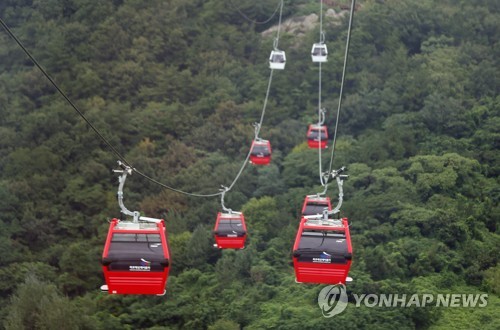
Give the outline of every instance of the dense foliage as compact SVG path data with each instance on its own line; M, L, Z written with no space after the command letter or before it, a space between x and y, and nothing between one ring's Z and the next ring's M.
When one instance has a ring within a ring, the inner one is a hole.
M304 144L306 125L316 120L318 69L310 60L309 52L318 35L317 28L302 35L283 33L279 47L287 51L287 68L275 73L261 137L271 140L274 152L272 164L264 168L247 167L226 199L227 206L244 211L250 232L245 251L214 251L211 229L220 206L218 198L193 198L168 191L135 175L128 179L125 192L127 208L167 220L173 263L165 297L107 296L97 290L103 281L99 262L109 219L120 215L115 197L118 179L108 171L117 164L114 155L74 111L6 33L0 33L0 313L5 329L240 329L312 329L343 328L398 329L499 328L500 284L499 188L500 158L500 3L496 0L364 1L355 16L334 167L348 166L350 177L346 182L342 214L350 219L354 253L350 294L387 293L487 293L490 297L486 308L371 308L350 306L334 319L323 318L315 300L322 286L294 284L291 251L303 196L320 191L317 153ZM212 193L231 182L243 162L253 136L252 124L259 119L269 74L266 62L274 40L260 34L278 22L276 17L265 24L254 24L240 14L263 22L274 12L277 2L264 0L101 0L7 0L0 2L0 16L83 113L134 166L159 181L190 192ZM330 50L329 62L323 66L323 94L330 131L334 128L347 29L347 18L325 19L326 41ZM284 19L317 12L317 1L286 0ZM335 200L337 191L332 185L327 193Z

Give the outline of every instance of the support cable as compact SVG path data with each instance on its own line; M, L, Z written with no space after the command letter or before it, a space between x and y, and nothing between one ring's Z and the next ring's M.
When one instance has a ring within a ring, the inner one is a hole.
M351 4L350 15L348 26L348 31L344 59L344 63L342 72L341 85L339 95L339 99L336 117L336 122L334 131L334 135L332 143L332 147L329 168L328 173L332 172L333 163L334 159L334 153L336 145L339 121L342 104L343 97L343 93L345 81L346 69L347 68L349 51L353 19L355 4L355 0L352 0Z
M259 123L255 127L255 139L259 139L259 135L264 119L267 105L271 88L274 69L271 69L268 81L268 84ZM230 185L226 189L223 193L230 191L238 181L244 169L248 163L252 152L252 148L250 148L248 153L241 167L236 176ZM276 50L278 48L280 35L281 24L282 20L283 0L281 0L280 3L279 20L277 34L273 46Z
M242 17L251 23L259 25L261 25L269 23L274 17L278 11L280 7L280 4L283 5L283 0L279 0L279 1L274 11L269 18L264 21L257 21L252 19L242 12L240 8L235 5L232 0L229 1L233 8L235 8Z
M319 62L319 72L318 81L319 79L318 88L318 126L320 126L324 123L325 117L325 112L322 108L322 64L323 63ZM327 180L323 180L322 159L322 155L321 140L322 138L320 129L318 138L319 138L318 158L319 168L319 172L320 182L323 187L327 184ZM320 32L319 30L320 43L324 42L324 33L322 28L323 22L322 24L323 10L323 2L324 1L320 0Z
M31 54L22 43L14 34L4 21L0 17L0 23L10 36L15 40L18 45L30 59L33 63L42 73L60 94L80 116L101 140L102 140L121 162L130 168L134 172L146 179L169 190L190 196L199 197L211 197L220 195L221 193L204 194L192 193L180 190L162 183L152 178L141 172L132 166L103 135L90 121L76 105L71 100L46 71Z
M267 90L261 115L260 122L256 125L255 132L255 136L258 137L264 118L267 105L272 81L273 73L274 70L271 70L270 73ZM227 187L227 191L230 191L234 186L240 177L246 165L247 165L251 155L252 150L251 147L239 171L231 184Z
M31 54L19 39L15 35L5 22L0 17L0 23L5 30L24 52L32 62L42 73L59 93L70 105L102 141L106 144L119 160L134 172L153 183L172 191L186 195L196 197L212 197L221 195L230 190L236 184L249 160L251 153L251 149L236 176L229 187L216 193L206 194L202 194L187 192L162 183L141 172L132 166L90 121L71 100L63 90L58 85L55 81ZM259 124L256 130L256 137L260 131L264 118L272 81L273 71L272 69L269 78L267 90ZM276 46L279 40L279 35L281 24L283 4L283 0L280 0L280 10L279 23L276 41Z
M45 70L31 54L24 46L2 19L0 17L0 23L6 31L16 42L19 46L25 53L29 57L32 62L42 73L56 89L61 95L70 105L84 120L87 124L98 136L111 150L122 162L129 166L130 165L125 159L117 150L99 131L86 117L76 106L69 98L63 90L62 90Z
M280 5L280 9L279 18L277 34L276 39L275 38L276 42L275 48L278 49L278 45L280 37L280 32L282 20L283 1L284 0L281 0Z

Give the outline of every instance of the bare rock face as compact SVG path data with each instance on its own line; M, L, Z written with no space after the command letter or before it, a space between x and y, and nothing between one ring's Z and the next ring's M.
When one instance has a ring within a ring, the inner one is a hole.
M326 17L333 17L333 18L337 17L337 15L334 9L331 8L327 10L325 14Z
M339 20L340 18L349 14L349 10L340 10L338 13L334 11L336 10L330 8L330 9L327 10L325 14L325 17L330 18L334 20Z
M288 33L298 37L303 36L307 32L314 29L319 23L319 15L313 13L305 16L293 17L282 22L281 33ZM331 23L336 24L340 24L340 18L345 15L350 13L346 10L341 10L337 13L335 10L330 8L325 12L325 18L328 18ZM264 37L270 37L275 36L278 28L278 26L276 25L260 33Z
M306 16L295 17L285 20L282 24L281 28L281 32L289 33L297 36L304 35L308 31L314 29L317 24L319 23L319 19L318 15L314 13ZM274 26L261 33L263 37L273 36L276 34L278 26Z

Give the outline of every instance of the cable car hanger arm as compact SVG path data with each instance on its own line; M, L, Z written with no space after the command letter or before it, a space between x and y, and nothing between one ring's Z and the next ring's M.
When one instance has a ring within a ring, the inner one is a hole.
M333 170L331 173L332 179L336 179L339 191L338 196L338 201L337 205L333 210L329 211L325 208L322 215L317 215L305 216L306 219L315 220L323 220L327 221L329 216L339 213L343 202L343 181L348 178L348 175L342 174L347 168L344 166L337 170Z
M327 211L328 215L331 214L335 214L339 212L342 205L343 199L343 180L348 178L348 175L340 174L346 170L346 169L345 165L338 170L333 170L331 176L332 174L332 178L336 179L339 191L338 196L339 196L337 206L331 211Z
M220 192L221 198L221 206L224 212L228 213L229 214L241 214L241 212L236 212L229 208L226 208L224 202L225 193L229 191L231 189L225 186L221 186L221 190L220 188L221 194Z
M134 223L138 223L139 220L158 223L161 222L162 219L153 218L141 216L139 211L131 211L126 208L123 201L123 189L127 176L127 175L131 175L133 171L131 167L126 165L122 162L118 160L118 164L121 169L113 169L112 172L121 174L119 178L119 185L117 195L118 202L122 213L125 215L132 216Z

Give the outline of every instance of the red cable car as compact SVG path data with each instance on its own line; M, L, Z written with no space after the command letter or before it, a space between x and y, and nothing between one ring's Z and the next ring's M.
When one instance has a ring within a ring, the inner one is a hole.
M339 220L328 219L324 220L323 218L311 219L303 217L300 224L293 249L293 261L296 278L296 282L309 283L332 284L345 283L351 266L352 252L351 241L347 217Z
M322 125L310 124L307 133L308 147L313 148L319 149L319 148L323 149L328 147L328 134L326 126ZM321 137L321 142L320 140Z
M164 295L170 267L170 256L164 219L156 223L146 222L127 222L113 219L110 225L102 257L102 265L108 293L113 294L141 294Z
M238 212L225 213L219 212L217 218L216 223L214 229L214 234L216 243L215 246L221 249L243 249L245 245L245 241L247 236L247 231L243 214Z
M250 157L250 162L255 165L268 165L271 160L271 154L272 154L270 142L267 140L254 140L252 143Z
M319 215L323 214L325 208L331 212L332 208L331 202L329 197L321 197L317 195L308 195L305 199L303 204L302 211L302 216Z

